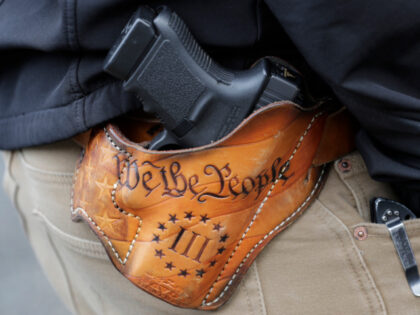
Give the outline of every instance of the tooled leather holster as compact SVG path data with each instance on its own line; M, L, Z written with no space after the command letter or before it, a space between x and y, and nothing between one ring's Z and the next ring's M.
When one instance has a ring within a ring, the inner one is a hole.
M226 302L253 261L270 240L300 216L319 192L326 170L326 163L350 151L353 147L351 122L343 111L333 113L319 109L306 113L291 102L279 102L265 107L254 113L224 139L202 147L172 151L150 151L126 138L115 125L109 124L106 128L93 131L76 173L72 206L73 219L84 219L101 240L116 268L135 285L161 299L180 307L214 309Z

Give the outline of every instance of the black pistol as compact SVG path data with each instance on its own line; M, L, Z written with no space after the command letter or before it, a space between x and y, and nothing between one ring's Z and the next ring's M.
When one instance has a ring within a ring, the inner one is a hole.
M238 126L252 111L275 101L290 100L301 103L303 99L301 84L301 78L298 73L286 65L270 61L265 58L261 60L249 70L241 71L231 71L216 64L199 45L179 16L167 7L163 7L156 11L148 7L140 7L135 13L123 30L120 37L108 54L103 68L106 72L124 81L124 90L136 93L143 105L144 110L155 114L160 118L164 126L164 131L154 138L149 147L153 150L194 147L208 144L221 138Z

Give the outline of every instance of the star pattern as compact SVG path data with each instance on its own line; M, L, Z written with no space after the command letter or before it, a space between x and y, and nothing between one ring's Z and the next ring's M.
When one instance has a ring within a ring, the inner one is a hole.
M192 211L188 212L185 212L185 217L183 218L190 220L191 222L191 220L194 216L193 217Z
M160 259L164 256L166 255L164 254L162 249L157 250L156 248L155 251L155 257L159 257Z
M178 275L179 276L187 277L186 276L190 274L188 273L187 269L181 269Z
M85 169L85 174L91 174L95 173L95 170L93 166L91 165L90 160L88 161L86 161L86 165L84 169Z
M175 224L176 220L177 222L178 220L176 216L176 214L169 214L170 219L168 220Z
M105 229L113 231L114 229L114 222L115 222L120 219L118 218L114 218L109 216L107 211L105 210L103 214L101 215L95 216L95 218L101 228L101 229Z
M207 214L203 215L200 215L201 217L200 221L204 223L205 223L209 220L211 219L209 218L208 218Z
M164 267L164 268L170 271L178 269L179 271L177 275L185 278L190 274L187 269L179 269L174 265L173 261L166 261ZM198 278L203 278L206 272L207 271L203 268L195 270L196 274L194 275ZM179 220L176 213L168 214L169 218L168 222L172 222L174 224ZM185 216L182 218L191 221L195 217L192 211L185 211ZM156 228L163 232L168 229L166 223L158 222ZM224 234L219 234L219 243L225 243L230 236L226 233ZM155 249L155 256L162 260L162 257L166 256L162 249ZM223 225L219 222L213 224L213 230L219 232L223 229ZM207 213L203 215L200 215L200 222L206 223L211 220ZM152 242L160 243L161 239L159 234L153 233L153 237ZM226 249L225 246L222 246L217 249L217 254L223 254ZM216 265L217 261L215 260L210 261L208 267L210 268Z
M225 234L221 236L219 242L227 242L225 241L229 238L228 234Z
M112 191L113 185L109 183L108 184L108 180L106 177L101 180L103 181L96 181L95 183L99 190L97 197L98 199L102 199L104 196L109 198L110 194L111 189Z
M152 242L160 243L159 242L160 240L160 236L156 234L153 234L154 238L153 236Z
M166 264L165 268L170 270L170 271L174 268L176 267L174 266L172 261L170 262L166 262Z
M218 254L221 254L225 251L225 247L223 246L219 248L218 249Z
M164 223L160 223L159 221L158 226L158 230L159 228L162 232L167 229Z
M196 275L197 277L201 277L202 278L205 272L204 269L198 269L200 270L196 270Z
M223 226L219 224L221 223L216 223L218 224L214 224L213 230L220 231L220 230L222 227Z

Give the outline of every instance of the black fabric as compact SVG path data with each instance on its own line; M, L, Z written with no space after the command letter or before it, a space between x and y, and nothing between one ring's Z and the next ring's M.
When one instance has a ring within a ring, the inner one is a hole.
M76 1L30 0L6 0L0 6L0 148L11 149L47 143L67 138L83 131L97 124L132 110L142 108L134 96L123 92L120 83L102 72L102 65L106 54L133 12L139 6L139 1L91 0ZM186 19L194 33L207 45L236 48L251 47L257 41L258 33L256 18L256 3L252 0L231 1L231 4L218 0L210 1L174 1L170 6ZM149 1L155 7L164 2Z
M363 1L355 0L351 1L341 0L336 1L320 0L267 0L268 4L309 64L328 84L361 124L362 128L357 137L357 145L368 167L370 174L376 179L392 182L398 189L403 200L406 204L420 213L420 32L420 2L416 0L398 1L394 0L384 1L377 0Z
M311 85L318 91L326 91L325 83L358 120L362 127L356 142L374 178L392 182L397 186L407 204L419 207L420 201L420 59L420 2L416 0L397 1L361 0L182 0L160 1L86 0L0 0L0 148L12 149L52 142L70 137L90 127L141 107L134 96L123 92L120 83L102 72L102 63L107 51L134 10L141 4L149 4L155 7L166 3L182 17L202 45L222 64L234 68L245 68L258 57L266 55L280 56L302 69L312 68L315 73L307 72L308 77L315 77Z

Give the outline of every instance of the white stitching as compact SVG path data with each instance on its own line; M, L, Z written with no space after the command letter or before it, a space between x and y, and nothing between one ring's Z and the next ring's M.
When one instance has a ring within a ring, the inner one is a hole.
M131 253L137 238L140 232L142 224L142 219L138 216L131 213L125 211L124 209L120 208L116 201L115 194L116 196L116 190L118 186L118 184L125 169L129 167L129 160L132 156L132 154L121 148L116 144L110 136L106 128L104 128L104 131L107 138L110 143L119 151L127 156L128 157L124 160L126 165L122 168L117 180L115 184L114 182L112 193L111 191L111 198L115 208L125 215L130 216L136 218L139 222L138 228L137 228L135 236L132 241L126 254L125 260L121 262L124 266L127 261Z
M88 219L97 229L103 236L107 241L117 259L123 264L124 264L120 257L118 253L115 249L112 243L105 233L102 230L96 223L86 212L83 208L77 207L79 208L77 208L73 210L72 208L72 213L74 214L78 212L80 213L81 212L84 216L88 218Z
M250 255L254 251L255 247L247 254L226 286L219 296L214 300L210 302L206 303L208 298L213 290L216 283L220 280L221 276L229 263L233 257L248 232L268 199L279 180L284 174L286 172L291 161L294 157L297 151L300 147L305 137L308 133L316 119L324 113L320 112L313 116L310 122L306 128L304 132L299 139L291 155L284 165L280 171L278 176L275 181L270 188L265 197L258 208L251 221L242 235L241 238L235 247L227 261L207 294L202 301L202 305L208 306L213 304L217 302L225 293L236 277L239 270L243 264ZM307 199L302 205L287 218L274 229L271 231L258 243L255 245L257 246L269 236L273 233L276 228L278 229L280 225L282 226L298 213L303 206L307 201ZM313 190L311 194L308 198L312 196L314 192Z
M142 219L138 216L131 213L127 212L123 209L119 207L115 199L116 190L118 186L118 181L113 185L113 189L111 193L111 198L115 208L125 215L130 216L135 218L139 221L139 225L136 231L135 237L133 239L130 245L125 258L121 263L124 265L128 259L128 258L132 251L133 247L140 232L142 224ZM128 167L129 163L128 158L126 161L126 167ZM124 172L124 167L123 167L119 176ZM117 179L120 180L120 177ZM129 157L132 155L128 155Z
M217 283L226 267L234 255L262 209L279 180L284 174L302 143L305 137L308 133L316 119L324 113L320 112L313 116L310 122L304 132L286 163L281 170L277 178L268 191L266 196L255 213L253 218L243 234L228 260L219 274L218 277L203 300L202 305L210 306L220 300L234 281L243 265L257 247L266 239L302 210L302 209L312 197L317 189L320 183L324 173L325 167L322 170L318 180L313 190L304 202L288 217L268 233L249 251L237 268L234 274L220 295L211 302L205 303L214 288L214 284ZM110 246L114 254L121 264L125 265L132 250L137 237L141 229L142 221L140 217L127 212L118 206L117 202L115 200L115 194L121 175L129 164L129 160L132 156L131 154L117 145L110 136L105 127L104 129L105 135L110 143L119 151L128 157L124 160L126 165L122 169L117 181L114 185L111 193L111 197L115 208L124 214L136 218L140 222L134 238L130 245L129 249L124 260L122 260L107 236L91 217L87 213L83 208L73 209L74 185L78 174L79 168L77 168L73 185L71 200L71 211L73 214L77 212L82 212L104 237ZM84 152L83 150L81 160L83 157Z
M119 147L111 137L109 134L107 129L105 128L103 128L106 136L108 140L112 145L113 146L119 151L124 154L128 156L128 158L132 157L132 154L123 149Z
M77 177L79 172L80 164L83 159L85 152L83 149L81 155L79 162L79 165L77 166L76 171L73 182L73 188L72 188L70 204L71 212L74 216L77 213L82 213L95 227L103 236L107 241L111 248L114 254L119 261L122 262L121 258L120 258L118 253L107 236L96 223L87 213L84 209L79 207L75 209L74 208L74 188Z
M261 245L264 241L276 231L285 225L288 221L302 210L313 196L317 190L321 182L325 172L325 165L321 172L316 184L310 194L300 206L288 217L264 236L264 238L254 245L254 247L249 251L235 271L235 273L224 289L219 296L212 301L205 304L206 299L210 293L210 291L203 301L202 305L209 306L217 302L221 299L228 289L233 282L242 267L246 261L257 247Z
M103 236L106 240L115 256L122 265L125 265L131 253L137 238L140 232L142 224L142 219L139 217L127 212L118 206L115 200L115 196L116 190L122 174L124 170L129 164L129 160L132 155L128 152L120 148L112 139L107 132L106 128L104 128L105 134L109 142L119 151L127 156L127 157L124 161L126 165L122 169L117 181L113 186L113 190L111 192L111 198L115 208L125 215L130 216L136 218L139 222L139 224L134 237L130 244L129 249L126 254L126 255L123 261L120 256L114 247L112 243L108 237L96 223L87 213L83 208L78 207L77 209L73 209L74 187L79 170L79 166L77 167L75 177L73 184L73 188L71 198L71 211L73 215L77 212L81 212L97 229ZM82 160L85 153L83 149L82 154L80 161Z

